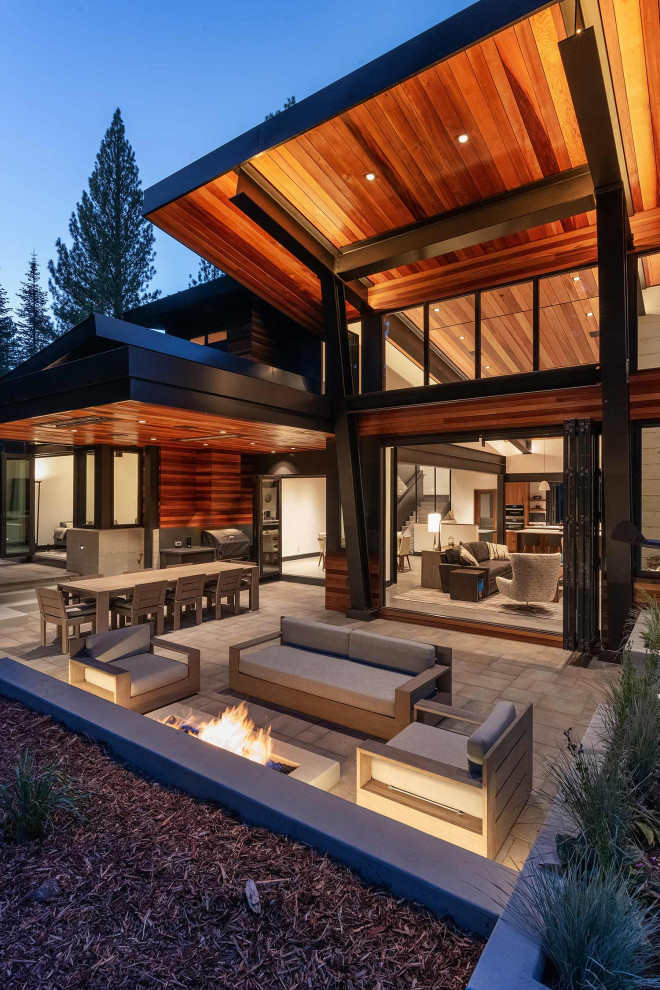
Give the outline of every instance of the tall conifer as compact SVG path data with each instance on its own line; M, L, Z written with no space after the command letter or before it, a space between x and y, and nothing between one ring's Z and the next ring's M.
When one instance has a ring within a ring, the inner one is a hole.
M32 251L25 279L22 283L18 296L20 303L16 311L17 343L17 363L28 359L47 345L57 336L48 309L48 297L46 291L41 287L39 268L36 253Z
M155 274L154 234L151 224L142 217L142 190L134 152L126 137L121 111L117 109L102 141L88 185L70 218L69 227L71 242L70 248L59 238L56 243L57 261L49 261L49 286L54 299L53 309L59 326L62 330L68 329L95 311L120 318L124 311L157 298L158 292L149 291L149 285Z
M17 359L17 349L16 326L10 310L8 294L4 288L0 285L0 377L13 368Z

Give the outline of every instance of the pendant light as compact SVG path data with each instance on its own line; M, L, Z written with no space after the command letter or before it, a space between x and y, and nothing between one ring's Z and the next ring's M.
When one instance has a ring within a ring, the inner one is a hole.
M539 485L539 491L544 492L550 492L550 486L547 480L542 480ZM543 474L546 475L546 441L544 437L543 444L543 449L544 467Z

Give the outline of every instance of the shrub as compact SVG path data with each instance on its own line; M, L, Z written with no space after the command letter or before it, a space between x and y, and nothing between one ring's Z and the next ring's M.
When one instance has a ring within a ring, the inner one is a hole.
M642 639L646 650L653 654L660 654L660 599L642 591L641 604L636 611L637 616L642 616L641 633Z
M657 959L653 944L658 934L658 923L644 904L630 893L625 871L613 865L597 875L590 874L577 859L560 872L542 868L530 870L522 877L510 906L514 923L527 934L539 941L556 974L558 990L639 990L660 987L660 978L648 974Z
M642 813L635 798L635 788L623 761L616 758L606 758L590 750L585 750L573 741L569 729L567 749L548 765L550 778L554 781L567 818L575 831L575 839L570 840L558 835L557 844L561 858L565 859L562 849L568 848L572 856L576 847L589 851L589 858L604 868L629 861L636 831Z
M60 810L78 816L79 799L62 779L56 768L52 767L37 768L34 757L27 748L22 753L15 767L13 776L8 783L0 784L0 811L5 829L15 841L24 842L43 837L52 824L54 815Z

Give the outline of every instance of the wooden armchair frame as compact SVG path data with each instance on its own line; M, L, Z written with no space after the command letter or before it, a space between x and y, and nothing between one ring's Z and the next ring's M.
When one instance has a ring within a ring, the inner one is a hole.
M241 655L251 648L281 639L281 629L229 647L229 685L231 689L279 706L352 729L368 733L387 740L411 723L415 704L421 699L435 696L451 702L452 687L451 649L435 646L437 664L414 676L395 690L394 716L383 715L279 684L241 672L240 667Z
M69 661L69 682L90 693L128 709L142 713L147 712L198 693L200 689L200 650L158 638L152 638L148 652L156 654L156 648L169 652L183 655L187 658L188 676L161 688L133 697L130 692L131 688L130 672L121 667L121 660L108 662L96 660L83 655L86 642L84 638L72 640L72 655ZM114 678L114 691L108 690L85 680L85 668L96 669Z
M369 741L357 747L357 763L356 794L358 804L487 857L494 859L531 793L533 766L533 705L527 704L484 756L481 779L474 777L467 771L436 760L418 756L376 741ZM482 812L479 818L417 796L411 792L397 791L372 777L372 762L374 757L459 786L479 789L481 796ZM484 717L475 713L424 699L415 706L415 714L424 713L478 725L482 724Z

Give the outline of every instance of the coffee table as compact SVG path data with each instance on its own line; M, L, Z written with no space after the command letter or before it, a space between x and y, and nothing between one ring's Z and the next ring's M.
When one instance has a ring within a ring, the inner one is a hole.
M469 602L477 602L488 596L488 573L485 569L473 567L462 567L449 572L450 599ZM481 595L479 592L481 584Z

